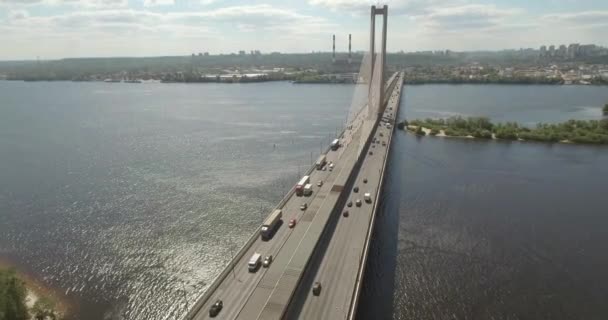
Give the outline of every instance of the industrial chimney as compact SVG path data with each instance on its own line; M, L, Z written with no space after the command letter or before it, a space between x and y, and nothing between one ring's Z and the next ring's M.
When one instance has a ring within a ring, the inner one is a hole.
M350 64L352 60L351 49L351 34L349 34L349 41L348 48L349 52L348 53L348 63Z
M335 34L331 37L333 38L332 49L332 62L334 62L334 64L336 60L335 55Z

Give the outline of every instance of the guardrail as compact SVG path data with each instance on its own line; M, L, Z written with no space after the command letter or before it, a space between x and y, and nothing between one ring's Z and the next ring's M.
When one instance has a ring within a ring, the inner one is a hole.
M370 243L374 228L376 216L379 204L380 195L383 188L383 182L390 153L390 149L392 138L396 126L392 126L393 133L389 136L388 145L389 146L382 168L382 173L379 184L380 187L374 200L374 206L371 221L370 219L370 224L366 238L363 254L360 261L360 267L358 271L355 287L351 301L351 307L348 314L347 319L352 320L355 318L358 304L363 277L365 273L366 263L369 252ZM402 84L399 88L399 96L397 106L400 106L401 92ZM403 75L402 72L399 80L403 85ZM394 111L395 119L397 115L397 107Z

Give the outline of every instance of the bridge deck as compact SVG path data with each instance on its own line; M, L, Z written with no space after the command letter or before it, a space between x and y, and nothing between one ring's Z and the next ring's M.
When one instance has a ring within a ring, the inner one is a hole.
M295 291L299 284L319 239L324 231L333 212L344 204L338 201L344 197L342 187L347 186L360 151L358 143L349 143L359 141L366 112L361 112L353 122L353 128L345 132L341 138L345 147L327 153L327 161L336 164L333 171L312 170L310 175L314 193L309 197L298 197L294 194L288 195L282 207L284 223L279 226L273 238L268 241L262 241L256 234L230 265L235 267L231 272L223 272L211 288L194 307L186 318L191 319L209 319L208 310L217 298L223 300L224 308L215 319L280 319L285 312ZM260 268L255 274L247 271L247 261L256 251L264 256L272 254L275 259L269 268ZM289 229L286 223L292 218L296 218L298 222L295 228ZM310 206L304 212L299 209L302 202L306 202ZM316 183L323 179L324 185L318 188Z
M398 111L402 85L399 80L389 99L388 104L381 121L375 130L374 137L380 143L372 143L366 150L367 152L353 186L350 190L345 190L348 194L348 200L354 203L359 198L363 203L360 208L355 205L351 207L343 206L340 211L349 210L349 217L339 216L332 235L319 250L311 264L305 278L299 288L291 306L287 318L292 319L349 319L354 318L358 294L360 289L358 285L364 271L366 257L365 250L369 242L374 218L377 211L376 204L381 197L382 178L389 153L395 118ZM319 296L312 295L311 290L312 283L319 281L322 285L322 290ZM363 197L364 193L370 193L372 197L372 203L366 203ZM354 186L359 188L359 192L354 192ZM392 126L387 129L387 122ZM368 151L374 152L371 156ZM362 182L367 178L367 183Z

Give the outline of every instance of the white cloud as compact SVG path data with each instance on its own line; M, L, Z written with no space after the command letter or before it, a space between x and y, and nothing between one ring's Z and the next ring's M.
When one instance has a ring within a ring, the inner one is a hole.
M158 6L174 5L175 4L175 0L144 0L143 4L145 7Z
M430 13L423 15L414 17L416 21L419 21L422 25L431 30L446 32L456 32L467 29L479 30L507 25L507 19L522 13L522 10L512 8L500 9L493 5L470 4L470 5L447 7L439 7L431 9Z
M547 14L540 17L545 23L566 24L575 25L578 27L585 27L608 26L608 11L583 11L585 12L569 13ZM608 30L605 31L608 33Z
M0 5L7 5L11 6L16 5L27 5L29 6L34 5L57 6L62 5L75 7L106 8L113 8L128 7L128 0L0 0Z
M466 0L393 0L383 1L380 5L377 1L367 0L308 0L309 5L323 7L335 12L341 12L355 14L369 14L371 5L382 6L385 4L388 6L389 16L402 15L416 15L429 13L433 9L448 6L460 5L468 3Z
M29 17L29 13L27 11L23 10L11 10L10 12L9 10L8 16L10 20L15 20L26 19Z

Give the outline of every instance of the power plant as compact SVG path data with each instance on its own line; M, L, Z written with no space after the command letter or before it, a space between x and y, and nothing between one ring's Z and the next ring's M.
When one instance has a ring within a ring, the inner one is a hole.
M352 38L351 34L349 34L348 39L348 55L347 59L337 59L336 56L336 49L335 42L336 36L334 35L336 34L332 35L332 63L337 64L335 63L342 64L346 63L351 65L352 61L352 46L351 44Z

